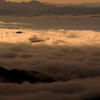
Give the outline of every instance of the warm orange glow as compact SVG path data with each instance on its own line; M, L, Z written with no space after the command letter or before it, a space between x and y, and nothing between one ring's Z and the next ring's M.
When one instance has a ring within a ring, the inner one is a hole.
M25 32L21 34L17 34L15 33L19 30L11 29L13 30L7 29L0 29L0 33L1 31L0 36L1 34L0 39L0 41L5 42L14 43L23 42L21 43L26 43L30 44L30 42L34 45L35 44L41 44L41 43L49 45L68 45L72 46L70 45L74 46L73 45L77 46L86 45L91 45L100 46L100 32L91 31L83 30L84 31L76 30L66 30L62 29L58 30L25 30L25 29L21 31ZM28 40L30 39L28 38L33 38L33 41Z

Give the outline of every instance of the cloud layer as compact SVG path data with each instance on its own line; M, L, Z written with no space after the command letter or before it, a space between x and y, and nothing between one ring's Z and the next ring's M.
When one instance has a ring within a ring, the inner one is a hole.
M34 84L34 85L27 83L28 82L21 84L23 85L13 84L4 84L0 83L0 90L1 88L0 95L1 93L0 98L3 100L9 99L14 100L12 99L19 100L17 99L25 100L29 100L27 99L34 100L32 99L38 100L42 100L40 99L47 100L55 99L62 100L67 100L65 99L72 100L84 100L86 98L93 98L95 96L100 96L100 90L97 88L100 88L100 83L99 85L100 81L99 82L100 78L100 77L96 77L98 78L93 79L95 78L90 78L84 79L74 80L66 82L58 82L52 83L46 84L48 83L43 84L37 83L39 84Z
M37 40L37 41L34 39L33 44L33 45L36 44L41 44L39 43L50 45L75 45L73 46L87 45L100 46L100 33L99 31L85 30L67 30L63 29L55 30L51 29L53 30L29 30L21 29L22 33L22 34L15 33L19 30L15 29L11 29L13 30L7 29L0 29L1 33L0 34L0 40L1 42L14 43L28 43L28 44L32 42L28 39L34 38L36 38Z
M35 31L27 30L21 30L25 33L20 34L16 34L16 30L12 30L2 29L2 34L3 38L0 39L0 66L4 66L3 67L11 70L12 69L16 69L41 72L54 78L57 82L50 83L46 83L42 84L43 83L38 83L33 85L27 82L23 83L22 85L14 84L6 84L0 83L0 90L1 88L0 95L1 93L0 98L2 98L2 100L6 100L8 98L11 100L15 99L16 100L34 100L32 99L39 100L52 100L56 99L61 100L83 100L86 98L92 98L95 96L100 96L100 89L99 91L100 85L100 36L100 32L91 31L67 30L62 29L58 30L33 30ZM29 38L34 36L33 35L38 37L40 39L46 40L42 42L35 42L30 44ZM10 34L6 34L6 32L8 33Z
M37 29L35 30L39 29L38 30L42 29L41 30L55 29L59 30L58 29L75 30L94 30L98 31L96 30L100 31L100 27L99 29L100 23L100 17L90 17L93 15L79 16L73 16L67 15L63 16L53 15L55 16L51 15L53 16L44 16L36 17L38 16L34 17L24 17L20 16L22 17L10 16L0 16L0 28L16 29ZM98 14L97 16L99 16Z
M100 49L99 47L89 46L88 45L84 46L54 46L42 44L35 45L31 45L23 43L13 44L4 43L0 43L1 46L0 51L0 65L8 69L15 69L13 68L29 70L34 70L48 74L58 79L63 80L68 80L73 79L90 77L95 76L99 76L100 74L100 53Z

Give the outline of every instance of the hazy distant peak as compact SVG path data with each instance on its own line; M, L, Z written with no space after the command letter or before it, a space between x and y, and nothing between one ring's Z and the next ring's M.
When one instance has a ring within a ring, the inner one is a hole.
M73 7L78 6L93 7L99 7L100 6L100 2L91 3L85 2L81 4L72 4L74 3L65 4L53 3L44 2L44 4L49 5L53 5L59 7L71 6L75 6Z
M63 7L67 5L68 4L65 4L55 3L43 2L44 4L48 5L52 5L58 7Z
M34 0L30 1L29 0L28 4L38 3L42 3L41 2Z
M39 2L39 1L36 0L32 0L27 3Z
M93 7L99 7L100 6L100 2L91 3L85 2L81 4L74 4L70 3L65 6L80 6Z

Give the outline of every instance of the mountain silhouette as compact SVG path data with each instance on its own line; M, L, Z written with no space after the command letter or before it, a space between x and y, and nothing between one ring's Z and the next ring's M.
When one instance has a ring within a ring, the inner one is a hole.
M53 5L59 7L63 7L67 6L72 7L72 6L76 7L74 6L78 7L80 6L93 7L100 7L100 2L90 3L85 2L85 3L78 4L74 4L72 3L66 4L54 3L43 2L44 4L49 5Z
M65 6L75 6L79 7L80 6L93 7L100 7L100 3L98 2L94 3L90 3L84 2L86 3L78 4L74 4L70 3Z
M23 2L19 3L15 2L9 2L5 0L0 0L0 15L13 15L18 16L16 15L20 16L18 15L23 16L33 16L48 15L67 15L65 14L74 15L80 15L95 14L100 14L100 7L92 7L90 6L91 7L84 6L89 4L85 3L80 5L82 6L78 6L76 5L70 4L64 7L59 7L52 5L47 5L38 1Z
M98 97L94 97L91 99L88 98L84 100L100 100L100 99L99 95Z
M51 77L49 77L49 76L42 73L40 73L36 71L28 71L15 69L11 70L8 70L0 66L0 82L7 83L19 83L20 84L24 82L25 81L27 81L31 83L41 82L45 83L44 82L46 83L53 82L56 81Z

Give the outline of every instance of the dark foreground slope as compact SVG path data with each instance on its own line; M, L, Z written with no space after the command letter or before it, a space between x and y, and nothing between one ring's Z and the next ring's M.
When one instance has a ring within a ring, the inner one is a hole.
M15 69L11 70L8 70L0 66L0 82L9 83L20 83L18 84L25 82L23 81L27 81L31 83L40 82L48 82L46 83L50 82L54 82L54 79L48 76L43 74L36 71L31 71L19 70Z

